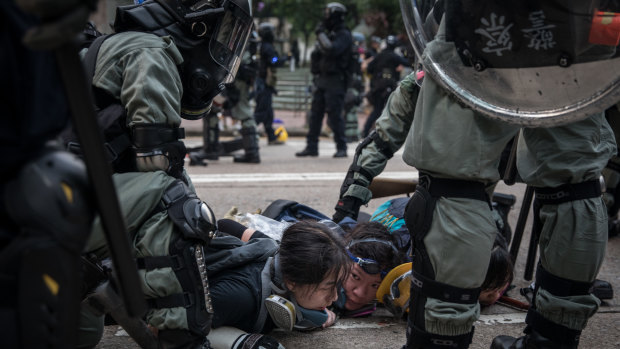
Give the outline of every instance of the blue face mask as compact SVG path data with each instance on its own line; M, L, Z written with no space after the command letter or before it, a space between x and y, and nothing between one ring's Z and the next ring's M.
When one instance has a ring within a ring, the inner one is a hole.
M300 331L308 330L312 330L320 327L328 320L328 315L326 310L313 310L304 308L297 305L295 310L302 315L301 316L297 315L297 320L294 327L297 330L302 330Z

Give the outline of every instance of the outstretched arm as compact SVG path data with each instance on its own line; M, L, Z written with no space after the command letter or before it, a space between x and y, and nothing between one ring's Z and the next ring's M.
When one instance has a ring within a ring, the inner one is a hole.
M374 177L378 176L384 169L387 162L404 143L412 124L415 106L419 90L414 72L402 80L398 88L391 94L381 115L377 121L375 130L358 145L351 165L341 187L340 197L335 209L333 219L336 223L347 217L356 219L362 204L366 204L372 198L372 194L368 188Z

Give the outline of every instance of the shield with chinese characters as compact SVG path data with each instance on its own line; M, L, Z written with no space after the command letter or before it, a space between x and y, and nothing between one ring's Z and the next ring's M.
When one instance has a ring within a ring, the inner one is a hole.
M511 1L503 0L461 0L437 1L432 11L428 11L428 1L400 0L407 31L428 76L459 99L465 105L489 117L528 127L549 127L573 122L603 111L620 100L620 0L597 1L571 0ZM436 32L429 31L431 21L442 23Z

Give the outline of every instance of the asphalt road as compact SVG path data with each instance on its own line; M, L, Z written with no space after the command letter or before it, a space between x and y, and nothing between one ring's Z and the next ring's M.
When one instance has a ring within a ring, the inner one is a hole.
M352 159L355 144L349 144L349 157L345 159L332 159L335 149L332 139L321 139L319 158L295 158L294 153L302 149L306 142L301 138L292 138L285 145L267 146L266 141L261 139L261 164L235 164L230 157L224 157L217 161L210 161L207 167L187 167L200 198L208 203L218 218L222 217L234 206L241 212L254 212L264 209L275 199L286 199L298 201L331 216L343 178ZM274 331L270 334L277 338L289 349L324 348L354 348L358 349L399 348L404 344L406 323L400 319L394 319L387 311L380 309L370 317L359 319L339 319L335 326L319 331L308 333ZM613 299L605 302L583 333L580 348L620 348L620 240L620 236L609 240L606 258L598 278L611 282L616 292ZM525 312L500 305L495 305L482 310L480 321L476 325L472 348L488 348L493 337L502 334L519 336L524 326ZM118 326L107 326L103 338L97 348L139 348ZM400 151L388 164L382 176L398 178L410 178L417 175L416 170L403 163ZM522 279L529 238L529 222L517 258L515 284L517 288L526 287L531 281ZM521 183L509 187L500 182L496 191L516 195L518 199L510 214L509 220L514 230L525 187ZM373 200L360 211L371 213L388 198ZM189 138L186 143L189 147L198 145L202 142L197 138ZM517 291L513 289L509 294L524 301Z

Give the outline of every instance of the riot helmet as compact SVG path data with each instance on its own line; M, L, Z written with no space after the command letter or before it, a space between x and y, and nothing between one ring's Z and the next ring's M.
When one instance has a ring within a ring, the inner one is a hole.
M519 2L500 2L492 0L453 0L449 1L417 0L400 0L401 10L409 38L428 76L470 108L488 117L527 127L550 127L577 121L604 110L620 100L620 25L614 24L620 16L620 2L601 0L547 0Z
M386 49L389 50L393 50L398 46L399 42L398 38L397 37L393 35L388 35L390 36L387 36L385 41L386 43Z
M354 45L359 46L363 46L364 42L365 42L365 38L364 34L360 32L355 31L351 33L354 43Z
M264 22L259 24L258 30L258 34L263 42L267 42L271 43L274 41L275 37L274 31L275 31L274 25L268 22Z
M186 119L194 120L199 119L208 113L213 98L224 90L224 85L233 82L241 61L241 57L249 37L252 26L251 0L155 0L136 5L118 7L114 28L116 32L133 30L149 32L161 36L171 36L182 54L184 61L179 70L183 86L183 94L181 102L181 116Z
M326 29L330 30L334 29L338 25L344 23L347 11L346 7L342 4L337 2L331 2L326 5L324 12L324 24Z

